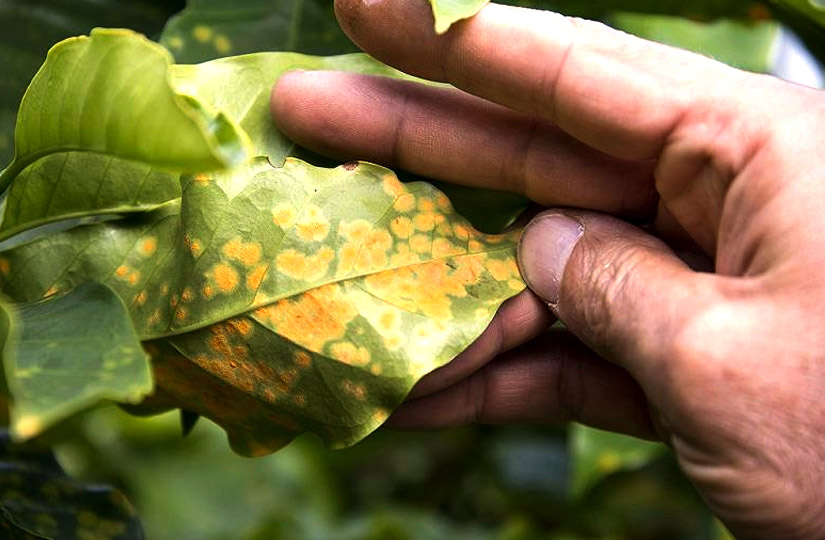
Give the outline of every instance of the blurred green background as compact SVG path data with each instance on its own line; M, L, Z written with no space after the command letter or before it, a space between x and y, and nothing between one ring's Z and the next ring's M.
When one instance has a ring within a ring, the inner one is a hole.
M136 508L147 538L154 540L269 540L288 539L403 540L407 539L540 540L720 540L727 537L662 446L575 426L570 428L477 426L429 433L378 432L351 449L330 452L311 436L302 437L274 456L246 460L231 453L220 428L202 420L186 438L182 437L179 418L174 412L149 419L131 417L111 406L72 421L54 435L56 455L64 468L79 481L110 484L123 492ZM354 50L335 24L329 0L191 0L186 7L183 2L106 0L0 0L0 162L11 159L14 117L23 91L52 43L98 26L131 27L163 42L182 63L261 50L292 50L314 54L335 54ZM774 3L727 0L555 0L514 2L597 19L645 37L693 49L746 69L774 73L814 86L823 84L815 57L825 58L824 13L810 0L778 0Z

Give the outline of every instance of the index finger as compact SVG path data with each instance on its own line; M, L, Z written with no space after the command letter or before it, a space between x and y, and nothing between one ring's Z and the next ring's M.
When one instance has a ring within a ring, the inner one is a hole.
M595 148L623 159L641 160L658 157L662 147L689 110L702 109L702 103L719 104L719 93L733 87L740 93L747 74L695 54L636 38L598 23L564 17L556 13L490 4L469 20L454 25L444 36L434 34L431 14L424 0L336 0L336 13L346 33L367 52L385 62L417 76L450 83L466 91L511 108L552 120L568 133Z

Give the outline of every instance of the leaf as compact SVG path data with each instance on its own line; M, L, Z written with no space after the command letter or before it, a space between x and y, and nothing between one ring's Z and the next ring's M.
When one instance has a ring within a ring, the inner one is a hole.
M0 63L3 67L0 77L0 168L11 161L13 150L13 137L16 112L27 85L37 71L50 47L55 43L71 36L86 34L94 27L128 27L151 36L156 35L170 15L182 7L182 2L161 0L137 0L126 2L118 0L78 0L70 2L56 2L52 0L4 0L0 5L0 33L3 37L0 47Z
M176 94L169 85L167 78L171 57L166 50L130 31L97 29L90 36L66 40L52 48L46 62L30 84L21 104L15 132L15 159L0 175L0 189L4 189L27 167L48 156L65 152L79 151L113 156L171 170L209 170L237 164L245 160L249 144L245 134L226 117L194 99Z
M121 493L107 487L81 484L70 479L63 471L52 453L13 445L7 432L0 430L0 513L0 534L3 538L20 539L80 540L84 539L117 540L139 540L143 538L142 528L132 507Z
M185 10L169 21L159 41L174 54L179 63L196 63L232 55L241 55L263 51L299 52L320 55L339 54L358 50L341 30L333 14L333 2L329 0L280 0L276 3L269 0L190 0Z
M752 23L730 20L720 20L710 23L702 23L676 17L627 13L614 13L610 20L615 27L644 38L697 52L742 69L759 72L767 72L772 68L773 57L779 36L779 24L775 22L756 22Z
M40 296L49 289L68 290L80 280L100 279L127 302L141 339L154 339L157 386L178 406L214 420L228 430L234 449L253 456L274 450L302 431L314 431L333 446L352 444L378 426L421 376L452 359L484 330L501 302L523 289L514 258L518 233L496 236L479 234L454 212L447 198L427 183L401 184L389 170L371 164L354 164L329 170L288 159L283 168L274 168L263 158L227 173L201 174L185 180L180 207L173 202L137 220L96 224L56 234L10 250L0 261L4 292L19 301Z
M336 70L409 79L413 78L383 64L364 54L356 54L327 57L316 57L292 53L258 53L243 56L227 58L196 65L174 65L171 70L171 81L177 92L193 96L223 112L249 134L254 146L254 155L267 155L273 164L282 164L285 158L294 155L297 146L276 129L270 114L270 92L275 83L284 73L294 70Z
M21 329L11 348L12 354L6 361L5 371L12 399L11 408L12 434L20 440L33 437L57 422L105 399L135 404L151 391L153 387L148 359L142 350L121 300L107 287L98 283L82 283L65 295L48 297L36 302L15 306Z
M576 423L571 428L570 443L572 447L573 465L572 492L574 497L579 497L607 476L622 470L637 469L649 463L664 452L664 445L610 432L594 429Z
M430 0L432 7L435 23L435 29L436 33L441 34L445 33L451 25L460 20L472 17L487 4L490 0Z

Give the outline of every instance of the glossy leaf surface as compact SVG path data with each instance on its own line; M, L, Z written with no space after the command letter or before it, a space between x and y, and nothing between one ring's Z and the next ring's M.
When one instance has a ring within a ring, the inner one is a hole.
M169 21L159 41L169 49L180 63L197 63L222 57L269 51L299 52L317 55L339 54L358 50L340 29L333 12L333 2L329 0L280 0L276 2L268 0L190 0L184 10Z
M167 71L172 59L166 50L130 31L97 29L88 37L71 38L53 47L46 62L30 84L21 104L15 132L15 159L0 175L0 187L4 188L27 167L38 160L57 153L78 151L115 156L173 170L211 170L239 163L247 158L247 136L222 114L212 110L196 100L176 94L169 85Z
M109 288L97 283L83 283L67 294L51 296L36 302L17 305L15 311L20 328L8 349L11 354L4 359L6 376L12 397L12 433L21 440L36 435L53 424L106 399L135 404L150 393L153 387L149 363L131 324L128 313L121 301Z
M185 179L180 207L173 201L144 217L77 228L12 249L0 261L7 270L2 289L16 301L39 297L49 290L68 290L84 279L97 279L109 285L128 305L141 338L162 341L153 345L159 390L172 404L215 420L228 430L234 449L250 456L272 451L303 431L315 431L332 445L352 444L379 425L421 376L443 364L467 347L485 329L501 302L524 288L515 264L516 234L495 236L480 234L453 211L448 199L428 183L401 184L389 170L371 164L353 164L333 169L320 169L294 159L275 169L263 158L243 168L220 174L201 174Z
M0 536L5 539L83 540L87 539L110 540L141 540L143 536L142 529L133 509L122 494L108 487L82 484L69 478L57 462L51 452L15 446L12 442L7 432L0 430Z

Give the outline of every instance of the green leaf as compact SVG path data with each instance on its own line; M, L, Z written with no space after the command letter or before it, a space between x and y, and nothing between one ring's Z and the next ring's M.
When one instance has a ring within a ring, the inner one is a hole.
M158 389L176 405L214 420L228 430L233 447L241 453L255 455L272 451L303 431L314 431L333 446L352 444L379 426L420 377L452 359L482 332L501 303L524 288L514 260L518 233L494 236L479 233L453 211L448 199L428 183L401 184L389 170L368 163L323 170L290 158L282 168L273 168L263 157L243 169L186 178L180 206L174 201L138 219L80 227L11 249L0 261L4 292L18 301L42 296L46 291L72 289L80 280L97 279L109 285L128 304L141 339L152 339Z
M174 175L162 172L140 162L122 159L109 155L74 151L54 154L39 160L24 170L13 182L8 193L0 231L0 240L8 238L20 232L51 222L93 216L139 212L150 210L167 201L180 197L179 181Z
M623 470L637 469L649 463L664 452L664 445L610 432L594 429L575 423L571 428L570 442L573 461L572 494L576 497L581 496L607 476Z
M439 34L445 33L451 25L460 20L472 17L487 4L490 0L430 0L432 7L435 23L435 31Z
M142 529L133 509L122 494L110 488L94 485L85 485L74 481L65 474L51 452L16 446L12 442L7 432L0 430L0 534L3 538L18 539L79 540L86 539L115 540L139 540L143 538Z
M151 391L153 387L148 360L133 329L124 305L109 288L98 283L83 283L64 295L49 296L40 301L15 306L21 327L19 337L13 341L11 358L6 361L5 371L12 399L11 408L12 434L21 439L33 437L52 425L105 399L135 404Z
M167 73L172 59L165 49L130 31L97 29L88 37L73 38L62 42L51 49L45 63L30 85L21 104L15 132L15 159L0 175L0 189L4 189L27 167L46 157L60 153L76 151L109 155L171 170L212 170L239 163L246 159L249 144L246 135L226 117L193 98L175 93L169 85Z
M779 24L775 22L749 22L729 20L720 20L710 23L701 23L677 17L627 13L614 13L609 22L616 27L644 38L697 52L742 69L759 72L768 72L772 66L773 57L779 36Z
M14 125L18 106L28 84L42 63L48 50L53 44L69 37L89 33L93 27L127 27L151 36L157 34L170 15L182 7L182 2L161 0L137 0L126 2L119 0L84 0L66 1L44 0L4 0L0 5L0 33L3 37L0 47L0 65L4 66L0 74L0 167L5 166L12 159Z
M263 51L299 52L320 55L339 54L358 50L341 30L333 14L333 2L329 0L280 0L276 2L269 0L190 0L185 10L171 19L164 30L160 43L170 49L180 63L196 63L232 55L241 55Z

